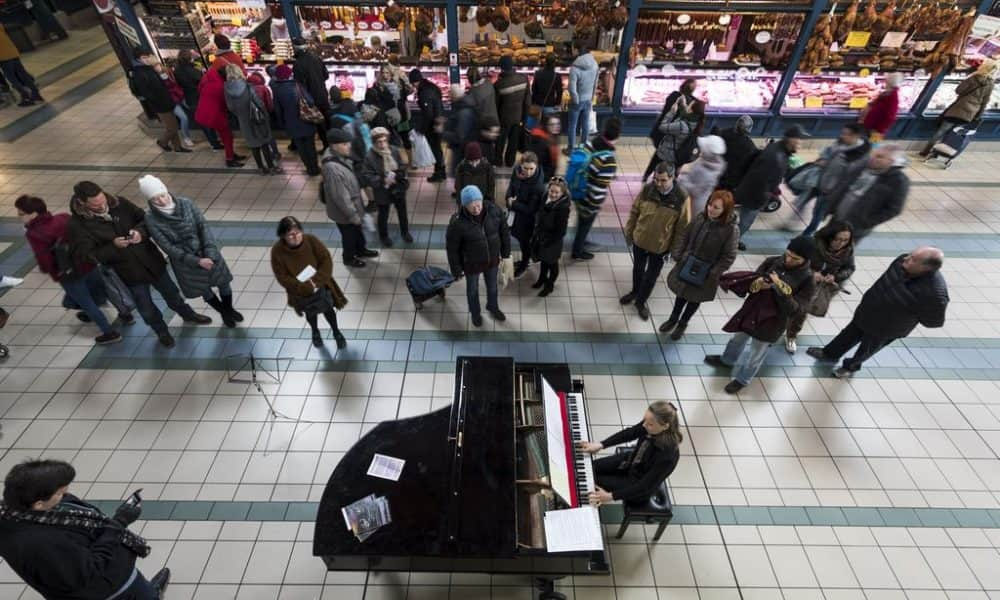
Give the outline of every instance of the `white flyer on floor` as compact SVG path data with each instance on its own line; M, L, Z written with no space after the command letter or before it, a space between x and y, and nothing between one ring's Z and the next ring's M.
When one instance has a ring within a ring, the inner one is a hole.
M603 550L603 541L598 511L595 507L587 505L577 508L561 510L547 511L544 516L546 541L546 548L548 552L591 551L590 550Z
M367 475L381 478L393 481L398 481L405 464L405 460L392 457L376 453L368 470Z

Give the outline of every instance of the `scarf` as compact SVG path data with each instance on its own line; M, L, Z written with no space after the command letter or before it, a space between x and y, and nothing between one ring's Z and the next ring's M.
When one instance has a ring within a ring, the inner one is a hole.
M173 215L176 209L177 205L172 196L170 196L170 204L166 206L160 206L151 202L151 206L155 209L161 213L165 215Z
M633 452L623 461L619 463L618 470L629 471L635 464L641 464L644 457L648 452L653 443L651 439L647 436L638 444Z
M384 171L386 176L390 173L396 171L398 167L398 164L392 154L392 148L390 144L383 152L373 145L372 149L374 152L382 157Z
M22 511L13 509L4 504L0 504L0 520L60 527L74 527L92 531L109 528L121 530L119 542L140 557L145 557L149 555L151 550L145 539L133 533L108 517L94 510L89 510L61 505L57 510L41 511Z

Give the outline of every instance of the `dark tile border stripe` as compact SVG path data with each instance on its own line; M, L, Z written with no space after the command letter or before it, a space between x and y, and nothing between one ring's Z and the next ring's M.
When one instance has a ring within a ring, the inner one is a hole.
M43 88L52 84L80 69L107 55L111 55L112 51L111 46L105 43L97 46L43 73L35 78L39 88Z

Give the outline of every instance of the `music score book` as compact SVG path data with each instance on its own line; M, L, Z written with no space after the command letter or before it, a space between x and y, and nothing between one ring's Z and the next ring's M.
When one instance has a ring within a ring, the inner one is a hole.
M604 550L601 527L597 508L588 505L577 508L547 511L544 516L546 543L547 552L592 551Z

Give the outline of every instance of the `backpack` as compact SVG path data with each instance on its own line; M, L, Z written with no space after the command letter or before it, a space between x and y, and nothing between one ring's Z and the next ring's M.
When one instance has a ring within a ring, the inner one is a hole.
M612 154L610 150L595 151L588 144L580 144L571 152L565 178L569 190L571 199L578 201L585 198L588 184L587 175L590 163L595 156L607 157Z
M268 122L268 117L261 105L264 101L259 99L253 91L251 91L250 108L250 119L252 123L259 124ZM258 101L254 101L255 97Z
M325 191L324 180L322 176L319 182L319 199L322 204L327 204L327 199L325 195ZM322 165L335 160L335 157L329 156L322 158L321 163L321 168L322 170Z
M333 118L342 120L344 123L340 128L350 133L356 139L360 138L364 143L365 154L371 149L371 130L368 124L358 118L342 113L336 113Z

